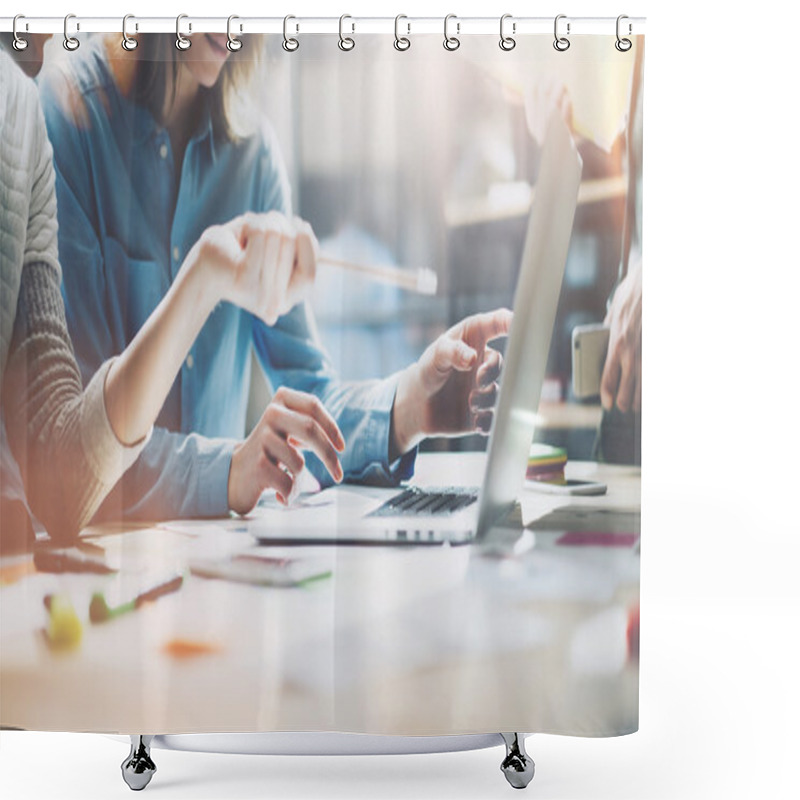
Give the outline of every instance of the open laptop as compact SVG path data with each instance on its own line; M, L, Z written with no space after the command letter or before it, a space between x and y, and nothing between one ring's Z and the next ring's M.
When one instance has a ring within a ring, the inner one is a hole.
M328 488L295 509L275 509L251 520L248 529L263 544L353 543L358 544L460 544L482 540L515 505L523 486L529 452L547 362L577 202L582 163L569 130L559 114L552 115L541 154L541 164L530 215L515 296L512 323L507 343L499 393L494 413L482 486L433 489L410 485L397 490L386 500L386 490L376 495L343 486Z

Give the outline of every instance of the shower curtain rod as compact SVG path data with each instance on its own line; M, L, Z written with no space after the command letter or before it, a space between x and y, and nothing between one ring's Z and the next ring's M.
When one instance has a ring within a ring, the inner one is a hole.
M287 17L235 17L231 30L236 35L261 33L282 34L287 30L293 35L316 34L395 34L398 29L403 36L444 33L444 17L360 17L345 15L341 21L339 17L308 17L291 15ZM66 17L41 17L20 15L16 17L16 30L19 35L30 33L67 33L70 37L82 33L123 33L122 17L85 17L70 14ZM179 21L174 17L137 17L130 14L124 28L129 36L138 33L175 33L178 25L183 36L192 33L224 33L228 31L229 17L198 17L182 14ZM559 15L558 25L559 35L614 34L618 31L624 36L644 34L645 17L622 17L621 29L615 17L573 17ZM450 15L448 35L497 34L500 30L500 17L461 17ZM555 17L514 17L506 14L504 22L505 35L553 34ZM1 16L0 32L14 31L14 16Z

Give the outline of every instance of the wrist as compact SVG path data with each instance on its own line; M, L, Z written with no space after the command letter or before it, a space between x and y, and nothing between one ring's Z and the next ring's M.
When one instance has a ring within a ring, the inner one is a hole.
M389 447L389 462L391 463L413 448L423 439L425 434L422 413L423 402L417 389L419 383L417 365L413 364L399 374L392 411Z
M220 292L216 285L214 272L210 267L207 260L200 258L199 248L194 247L187 256L172 286L174 290L184 296L196 313L204 319L209 315L221 298Z

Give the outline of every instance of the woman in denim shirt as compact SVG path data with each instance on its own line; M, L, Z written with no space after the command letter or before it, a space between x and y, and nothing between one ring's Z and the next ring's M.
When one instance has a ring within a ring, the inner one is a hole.
M296 235L300 264L288 286L275 288L279 281L249 251L264 242L247 217L235 218L226 225L208 229L189 252L173 282L127 346L113 351L87 376L84 391L68 333L60 287L61 273L57 247L56 196L52 154L36 89L32 80L41 67L46 36L31 35L25 49L17 50L9 36L0 35L0 213L0 385L2 402L0 406L0 552L23 550L33 545L32 514L54 539L68 542L90 519L105 496L146 445L152 425L198 330L221 299L240 304L268 320L275 319L274 298L302 291L313 263L313 237L307 229ZM331 418L321 413L318 421L341 447L341 435ZM246 248L240 244L246 235L251 240ZM271 275L271 286L263 285Z

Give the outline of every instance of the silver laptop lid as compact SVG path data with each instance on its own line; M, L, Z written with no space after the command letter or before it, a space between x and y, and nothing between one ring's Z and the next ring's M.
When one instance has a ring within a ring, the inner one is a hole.
M541 165L535 188L514 302L514 315L506 349L500 389L490 436L486 469L480 495L476 536L479 540L486 535L498 518L514 504L522 489L546 367L573 224L583 164L571 134L560 114L554 113L549 122L541 156Z

